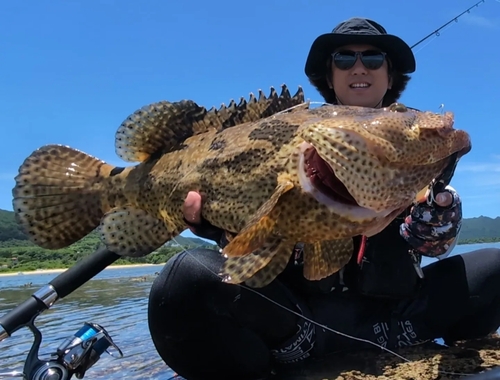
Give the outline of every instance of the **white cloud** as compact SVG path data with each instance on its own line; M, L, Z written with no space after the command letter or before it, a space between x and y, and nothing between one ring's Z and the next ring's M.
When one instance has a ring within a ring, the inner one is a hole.
M482 205L486 208L500 205L498 198L500 194L500 155L493 155L485 161L467 162L459 162L451 185L457 190L466 203L477 205Z
M499 27L498 22L495 20L490 19L483 16L476 15L472 14L466 14L468 15L464 15L462 19L464 23L468 24L472 26L485 27L483 28L495 29Z
M491 159L489 161L473 162L459 162L456 171L461 173L465 172L470 173L488 173L494 175L493 173L500 173L500 155L496 154L490 155Z
M461 172L484 173L496 173L500 172L500 161L499 163L493 162L489 162L491 163L465 163L461 165L460 162L457 167L457 172Z

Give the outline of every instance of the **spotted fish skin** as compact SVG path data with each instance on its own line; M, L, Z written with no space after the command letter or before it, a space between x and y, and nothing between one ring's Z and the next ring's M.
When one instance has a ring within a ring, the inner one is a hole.
M470 137L465 131L453 129L453 114L440 115L408 109L399 103L379 110L357 107L326 105L312 110L304 100L301 88L292 98L285 85L279 97L273 89L269 97L255 98L208 111L191 100L154 103L137 111L125 120L116 133L116 153L126 161L140 163L124 168L114 167L83 152L61 145L49 145L36 150L21 165L13 192L16 218L33 242L44 248L55 249L70 245L98 227L102 242L112 251L125 256L142 256L152 252L184 230L183 204L187 191L198 191L203 197L203 218L234 236L222 252L228 258L220 271L227 282L248 284L255 287L265 286L283 270L297 241L305 243L304 274L308 279L317 280L339 270L352 256L352 236L363 235L370 236L380 231L413 202L415 196L447 167L454 152L460 157L471 149ZM306 173L308 156L313 149L332 170L356 203L346 203L318 189Z

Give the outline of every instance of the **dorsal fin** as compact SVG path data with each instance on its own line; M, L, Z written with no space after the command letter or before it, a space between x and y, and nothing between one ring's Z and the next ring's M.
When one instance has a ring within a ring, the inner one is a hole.
M292 97L286 85L282 85L282 90L279 96L272 86L270 90L270 94L267 98L260 89L258 100L252 92L248 102L242 97L237 105L233 99L228 106L222 105L217 111L213 108L208 111L213 112L217 114L220 121L220 127L217 129L223 129L247 122L253 122L268 117L292 107L304 103L304 95L303 90L300 86L294 96Z
M143 107L132 114L121 124L116 133L115 140L115 149L118 156L129 162L143 162L155 153L172 151L182 144L189 137L214 129L218 131L247 122L253 122L286 110L297 105L304 104L304 94L300 85L296 93L292 98L286 85L282 85L282 93L278 96L276 90L272 87L268 98L259 89L259 100L251 92L249 102L242 97L237 105L232 99L228 106L222 105L218 110L213 107L209 110L191 100L184 100L177 102L160 101Z

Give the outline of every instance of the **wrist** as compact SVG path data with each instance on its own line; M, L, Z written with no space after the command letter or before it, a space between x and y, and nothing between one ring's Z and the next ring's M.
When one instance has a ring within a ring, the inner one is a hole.
M200 223L194 223L190 222L185 218L183 218L184 221L189 228L193 234L199 237L216 242L220 246L221 246L224 234L223 230L213 225L209 222L206 219L202 218ZM228 243L226 242L224 245Z

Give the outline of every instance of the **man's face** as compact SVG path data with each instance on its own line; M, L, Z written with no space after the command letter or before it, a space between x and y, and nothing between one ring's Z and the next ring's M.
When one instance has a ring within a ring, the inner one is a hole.
M330 83L334 90L340 102L345 105L372 107L380 107L383 98L387 90L391 88L392 81L389 77L387 60L384 58L380 67L375 69L366 67L358 56L353 66L346 69L339 69L332 58L332 83ZM379 54L380 50L373 46L369 45L347 45L335 51L339 53L348 53L343 57L352 59L352 52L371 52L373 62L381 58ZM336 57L342 62L342 56Z

